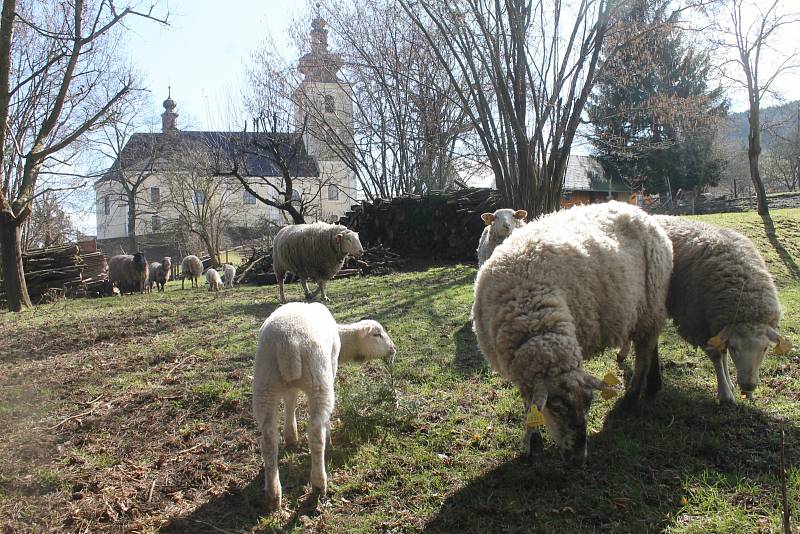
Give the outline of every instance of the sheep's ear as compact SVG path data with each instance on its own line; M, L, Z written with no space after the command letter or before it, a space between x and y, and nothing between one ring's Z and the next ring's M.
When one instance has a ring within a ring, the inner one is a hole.
M727 349L726 344L732 330L732 326L728 325L723 328L719 333L708 340L706 344L706 350L716 350L722 353Z
M781 337L777 331L771 327L768 326L766 330L767 336L770 341L774 343L779 343L781 339Z
M543 383L538 383L534 388L533 394L531 398L531 404L537 407L539 411L542 411L546 405L548 396L548 393L546 387Z
M517 210L514 214L514 218L522 220L526 218L528 214L526 210Z
M487 213L482 213L481 217L484 222L487 226L491 224L494 221L495 217L493 213Z
M341 233L340 233L335 236L336 243L339 244L341 243L343 238L343 234Z
M615 386L622 384L617 377L612 372L608 372L602 380L601 380L585 372L584 383L591 388L601 391L601 396L607 400L616 396L617 392Z

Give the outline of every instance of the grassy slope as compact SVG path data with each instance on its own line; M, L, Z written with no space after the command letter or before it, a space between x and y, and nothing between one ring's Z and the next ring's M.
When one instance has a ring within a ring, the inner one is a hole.
M778 531L780 518L780 495L776 472L779 418L786 422L788 462L800 466L800 367L796 353L766 360L756 402L718 407L711 364L668 330L662 341L666 390L635 417L615 411L615 401L597 400L590 415L590 466L582 471L563 466L552 444L534 465L517 459L522 420L518 393L486 368L468 323L474 268L454 266L392 276L341 280L331 284L332 312L342 322L371 316L386 324L400 351L393 368L377 362L364 367L342 367L338 383L338 403L328 461L331 495L317 507L306 494L309 468L307 448L282 454L281 473L288 512L265 517L261 503L263 479L249 408L250 377L257 327L275 307L275 287L245 287L216 296L171 283L166 294L45 305L21 316L0 315L0 428L6 429L0 442L0 527L39 532L46 530L213 532L288 529L337 532L410 531L446 532L601 531L739 532ZM709 216L706 220L741 230L755 240L779 282L786 316L781 331L800 347L800 209L775 213L776 238L766 238L760 219L749 214ZM799 524L800 469L792 466L788 477L793 524ZM587 367L597 375L617 368L610 354L590 362ZM300 298L299 286L291 286L290 298Z

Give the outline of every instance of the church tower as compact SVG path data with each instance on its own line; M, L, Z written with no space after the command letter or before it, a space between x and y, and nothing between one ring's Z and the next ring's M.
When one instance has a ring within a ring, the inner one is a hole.
M338 75L343 63L340 55L329 51L326 24L318 15L312 22L311 39L311 51L300 58L298 70L305 77L294 93L295 111L298 128L306 125L304 140L309 154L317 159L324 184L320 202L321 219L332 219L337 215L341 215L355 202L357 189L355 175L345 164L342 159L344 152L353 150L353 113L352 90L349 84L339 79Z

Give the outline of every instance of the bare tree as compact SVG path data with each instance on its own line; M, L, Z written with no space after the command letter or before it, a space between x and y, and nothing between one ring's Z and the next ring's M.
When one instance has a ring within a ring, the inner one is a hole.
M318 167L307 154L304 139L306 124L302 124L296 129L291 119L279 120L278 112L273 112L269 119L263 115L253 118L254 131L230 134L227 140L213 149L214 156L213 173L217 176L235 178L244 190L254 197L258 202L276 209L290 217L293 224L304 224L307 215L312 215L323 188L327 183L326 177L320 175ZM303 183L302 178L310 179L312 183Z
M65 211L62 204L62 200L56 192L50 191L35 198L32 202L31 214L22 227L22 246L24 251L36 248L48 247L67 243L74 240L77 232L74 224L69 215Z
M96 149L103 157L103 163L112 160L112 164L98 181L109 200L127 207L127 222L128 246L130 251L138 250L137 238L138 224L146 215L157 216L163 204L159 194L149 194L145 189L148 179L156 173L158 159L165 153L165 143L158 134L140 132L144 128L143 111L146 105L141 97L135 96L119 102L114 108L106 125L96 137Z
M232 201L242 191L239 185L234 179L222 179L214 174L215 145L213 139L206 138L196 139L173 139L174 144L170 159L172 164L169 169L160 173L161 180L168 190L164 198L167 213L164 223L166 227L171 227L177 232L187 232L198 237L205 246L213 264L220 265L220 255L224 242L224 230L229 224L232 216L236 213L235 209L236 203Z
M92 130L101 126L116 103L125 98L135 89L135 82L123 62L116 57L116 38L125 19L134 16L156 19L151 11L141 12L127 5L121 6L113 0L87 3L83 0L67 0L55 2L4 0L0 22L0 161L4 167L0 193L0 244L4 282L9 310L18 311L31 306L25 283L21 252L21 227L32 211L32 202L39 191L37 182L42 171L68 161L71 149Z
M762 100L774 91L775 82L783 75L799 67L797 50L779 50L774 46L781 32L800 23L800 13L785 11L782 0L770 0L767 4L754 0L727 0L721 4L721 12L716 19L716 35L722 37L715 40L719 46L730 52L731 58L724 64L723 68L732 66L736 69L725 69L724 75L736 86L746 90L748 97L748 150L749 172L757 197L757 212L764 217L769 215L766 193L759 166L759 160L762 150L761 140L762 126L760 113Z

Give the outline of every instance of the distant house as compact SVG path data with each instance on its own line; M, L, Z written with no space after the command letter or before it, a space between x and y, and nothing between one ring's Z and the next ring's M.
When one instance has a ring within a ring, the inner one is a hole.
M321 134L323 129L316 125L312 109L333 117L340 128L339 138L352 137L352 88L336 76L342 65L339 55L328 52L326 22L318 18L312 22L311 51L301 58L299 69L304 78L296 92L296 123L310 125L303 133L226 132L212 131L181 131L177 124L176 102L170 96L163 102L162 131L154 133L136 133L129 139L111 168L95 185L98 243L107 249L116 248L128 235L128 202L114 173L125 172L146 177L137 198L136 234L154 242L172 237L174 230L165 224L178 218L168 199L187 195L195 206L222 204L226 210L227 230L239 228L260 228L266 220L281 226L289 221L283 212L260 202L242 187L235 177L218 177L222 186L214 191L217 198L208 198L205 192L184 187L178 191L170 191L170 184L178 183L174 177L203 166L196 165L198 157L245 160L239 169L259 196L276 200L279 191L263 182L278 184L283 170L262 151L253 148L260 138L279 139L281 153L293 155L288 159L293 182L292 197L310 210L306 215L307 222L318 220L332 221L344 214L357 196L357 181L355 175Z
M571 155L568 164L565 176L561 203L563 207L569 207L578 204L589 204L616 200L624 202L631 202L631 188L619 179L611 177L605 170L598 159L591 156Z

